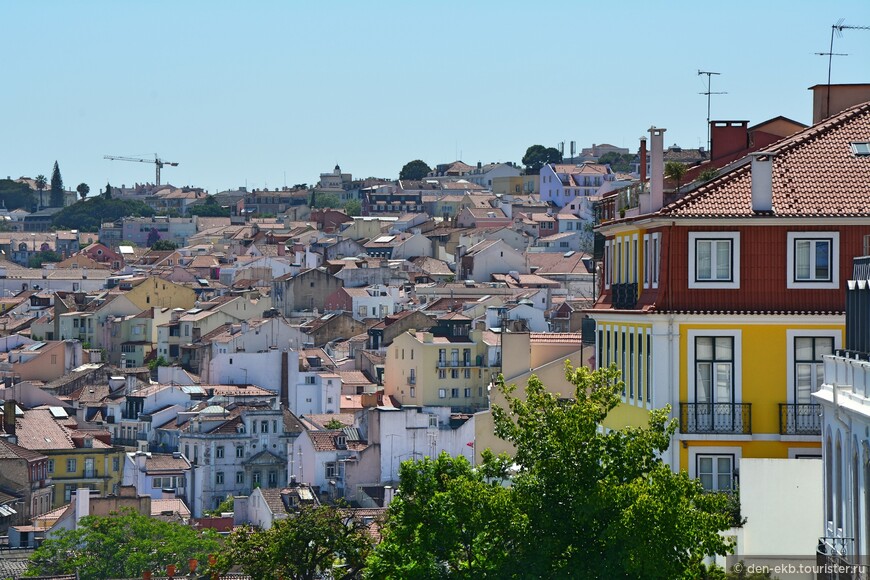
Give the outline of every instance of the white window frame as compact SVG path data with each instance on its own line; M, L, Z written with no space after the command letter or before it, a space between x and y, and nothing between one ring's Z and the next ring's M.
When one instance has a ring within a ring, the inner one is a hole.
M819 329L786 330L787 367L787 404L795 404L795 399L794 395L795 389L795 338L802 337L825 338L829 337L833 339L835 350L842 348L842 331L835 329Z
M787 289L839 289L840 267L839 232L821 231L807 231L803 232L787 232ZM831 258L830 262L831 276L831 281L819 281L813 280L801 281L795 280L795 258L794 251L795 241L802 240L811 240L828 239L831 243Z
M638 272L639 250L639 234L634 234L631 238L630 255L629 266L631 269L627 278L630 283L638 283Z
M689 276L688 285L690 289L740 289L740 232L689 232L689 239L688 264ZM696 265L697 267L696 244L700 240L731 240L731 281L716 280L697 280Z
M695 476L700 482L700 475L698 472L698 463L701 457L709 457L713 458L714 467L713 478L714 487L706 491L720 492L725 491L734 491L734 473L737 469L738 465L737 457L732 453L696 453L694 458ZM730 481L731 485L728 489L718 489L717 485L718 479L718 473L716 470L716 465L718 458L728 457L731 461Z
M739 471L740 463L742 456L742 447L737 446L733 447L705 446L689 446L689 477L695 480L698 476L697 471L697 455L705 456L710 455L733 455L734 459L733 467Z
M643 281L643 289L650 289L651 279L651 234L644 234L642 244L643 248L642 248L644 264Z
M612 252L612 244L611 240L605 240L604 257L604 285L605 289L609 289L611 286L613 273Z
M659 284L660 274L661 237L660 231L655 233L651 234L652 247L651 252L652 267L651 272L651 284L652 288L657 289Z
M691 404L695 403L696 376L695 367L695 345L697 337L729 337L733 338L734 359L732 373L734 399L731 403L738 404L743 403L742 394L742 330L729 330L711 328L700 330L689 330L687 334L687 385L688 389L687 396L687 402Z

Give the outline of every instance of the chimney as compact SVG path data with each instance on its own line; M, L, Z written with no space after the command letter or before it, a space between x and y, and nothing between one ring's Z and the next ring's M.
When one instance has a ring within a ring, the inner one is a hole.
M641 137L640 142L640 159L639 168L641 187L646 182L647 174L646 166L647 160L647 141L646 137Z
M87 488L78 488L75 493L76 527L78 529L78 523L80 519L89 515L89 508L90 490Z
M751 192L752 208L753 212L770 212L773 210L772 205L772 168L774 156L765 152L751 153Z
M285 256L286 254L286 249L285 242L282 241L277 244L277 254L280 256Z
M664 153L663 142L666 129L662 128L651 127L649 130L652 143L650 177L650 204L651 202L650 212L657 212L662 208L663 204Z
M4 406L4 421L5 431L8 437L8 441L12 443L17 443L16 428L16 414L15 416L16 401L11 399L6 399Z
M384 487L384 494L383 507L387 508L393 499L394 495L394 490L392 486L388 485Z

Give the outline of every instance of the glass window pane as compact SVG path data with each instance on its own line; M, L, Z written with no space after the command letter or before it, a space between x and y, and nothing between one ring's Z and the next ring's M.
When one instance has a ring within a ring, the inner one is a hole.
M723 280L727 280L731 278L731 244L729 240L725 240L717 242L717 255L716 259L717 269L717 279Z
M730 363L716 363L716 403L732 403L732 384L731 377L732 375Z
M830 258L829 245L828 241L821 240L816 242L815 253L815 279L825 280L829 279Z
M827 338L822 337L815 340L815 355L814 359L822 363L822 356L833 354L834 346L834 339L829 337Z
M730 473L728 474L720 473L718 476L718 481L717 490L722 491L732 490L732 477Z
M805 361L814 360L813 353L813 339L809 337L800 337L795 339L795 360Z
M810 262L811 242L808 240L796 240L794 253L795 277L798 280L810 280Z
M814 385L814 392L820 389L824 381L824 364L816 364L816 378L815 376L816 381Z
M810 403L810 394L813 389L813 365L808 363L796 365L796 389L795 393L796 399L795 403Z
M713 345L714 339L711 337L702 337L696 339L696 359L701 360L713 360Z
M696 279L703 280L708 280L712 278L711 242L701 240L696 242Z
M699 474L699 478L703 488L706 490L713 490L713 474Z
M713 470L713 457L700 457L698 461L699 463L699 473L708 473L712 474Z
M715 342L716 346L716 360L720 360L729 361L733 360L733 339L730 337L718 337Z
M708 403L711 399L711 373L712 367L711 363L698 363L697 366L696 393L696 403Z
M725 474L730 476L732 471L731 464L731 457L717 457L717 469L719 474Z

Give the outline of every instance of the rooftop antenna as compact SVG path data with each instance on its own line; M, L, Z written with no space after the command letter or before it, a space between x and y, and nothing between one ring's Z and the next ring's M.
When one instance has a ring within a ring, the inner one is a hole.
M707 95L707 143L708 151L711 151L711 132L710 128L711 112L711 95L716 94L718 95L723 94L729 94L726 92L711 92L711 77L714 75L719 75L722 73L709 71L703 71L699 69L697 75L707 75L707 90L698 94Z
M848 53L833 53L834 36L842 37L842 30L846 29L855 30L870 30L870 26L860 26L844 25L844 18L840 18L831 28L831 38L828 52L819 52L814 54L829 57L827 84L826 109L824 117L826 118L830 116L831 75L832 67L832 56L848 56Z

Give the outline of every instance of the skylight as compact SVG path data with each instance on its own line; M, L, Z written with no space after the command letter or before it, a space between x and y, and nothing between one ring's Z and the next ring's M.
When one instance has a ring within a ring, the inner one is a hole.
M870 156L870 142L854 142L850 144L854 155L859 157L863 157Z

